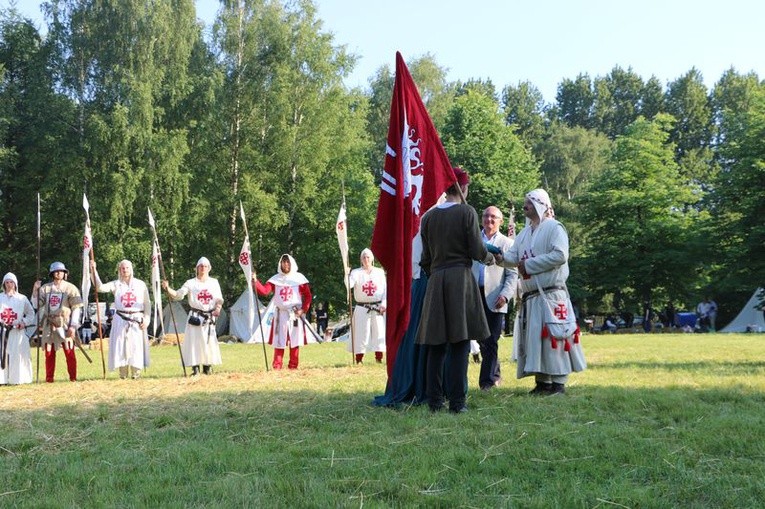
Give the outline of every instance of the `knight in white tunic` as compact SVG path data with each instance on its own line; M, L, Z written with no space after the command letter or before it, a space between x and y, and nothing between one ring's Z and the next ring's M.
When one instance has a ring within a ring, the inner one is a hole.
M149 365L149 347L147 330L150 321L151 305L149 292L145 282L134 277L132 263L128 260L122 260L118 267L119 279L103 284L97 272L95 262L90 263L96 284L96 291L114 294L114 314L109 339L108 369L112 371L118 368L121 380L127 378L128 374L134 379L140 378L142 369Z
M523 210L527 220L526 225L511 246L503 252L500 258L503 265L518 268L522 295L522 303L514 337L514 353L517 359L517 378L535 375L536 387L530 392L535 395L551 395L564 393L569 374L587 368L580 341L579 328L570 337L556 338L545 324L545 297L557 302L570 302L566 282L569 275L569 241L565 227L554 218L554 212L548 193L542 189L537 189L526 194ZM570 306L565 313L574 313Z
M364 355L368 349L375 352L376 362L382 363L385 347L385 312L387 304L386 297L386 279L385 272L380 268L373 266L374 256L370 249L364 249L360 255L361 267L351 271L349 277L349 285L353 290L354 299L356 303L353 314L353 341L348 341L348 351L354 351L356 363L362 363Z
M215 321L220 314L223 303L222 293L218 280L208 276L211 269L210 261L205 257L201 257L196 266L196 278L187 280L177 291L169 287L167 281L163 281L162 285L167 291L171 299L180 300L187 296L190 309L188 315L183 344L181 349L184 365L192 367L192 377L199 374L201 365L203 374L212 374L212 365L218 365L222 364L220 349L215 328Z
M261 284L253 275L252 283L254 288L259 296L266 296L273 293L273 298L268 307L274 307L273 319L271 323L268 342L274 347L274 353L272 365L275 370L282 369L284 352L285 348L289 347L290 353L288 369L297 369L299 364L299 347L316 340L308 329L309 325L304 317L311 305L312 297L308 280L298 269L297 263L291 255L285 254L280 257L276 274L269 279L265 284Z
M4 358L0 370L0 384L24 384L33 382L29 339L25 332L25 328L36 323L35 312L30 302L25 296L18 293L18 282L16 276L9 272L4 276L2 285L4 292L0 294L0 338L2 345L0 352Z

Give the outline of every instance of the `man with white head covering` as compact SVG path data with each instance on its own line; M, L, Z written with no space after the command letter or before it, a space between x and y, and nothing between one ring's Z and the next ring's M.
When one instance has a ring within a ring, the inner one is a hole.
M79 325L83 304L79 289L67 281L68 271L63 263L56 261L50 265L49 272L52 281L42 286L40 281L34 282L33 297L38 303L38 322L42 328L41 339L45 354L46 382L52 383L54 379L56 360L56 353L59 348L63 349L70 381L74 382L77 378L77 363L75 354L76 338L76 330Z
M196 265L196 277L188 280L177 291L170 288L167 281L162 281L162 285L172 300L180 300L188 295L188 304L190 308L181 351L184 365L192 367L192 377L200 374L199 368L202 364L202 373L208 375L212 373L212 366L222 364L220 348L215 327L215 321L220 314L224 300L218 280L209 276L211 265L209 260L203 256L198 261Z
M29 326L35 324L36 318L31 304L25 296L18 293L18 282L16 276L9 272L3 278L2 286L4 291L0 295L0 354L2 358L2 365L0 365L0 384L23 384L32 382L32 366L30 352L30 344L24 329Z
M504 266L518 268L522 295L520 322L516 328L514 351L517 357L517 377L535 376L536 385L530 394L539 395L564 394L569 374L573 371L582 371L587 367L579 340L579 329L569 337L557 338L550 333L545 323L545 299L570 303L566 283L569 273L569 240L565 227L556 219L548 193L542 189L536 189L526 194L523 209L527 223L512 245L498 257ZM568 304L560 309L561 316L574 312Z
M274 295L269 307L274 307L274 318L271 324L268 341L274 348L274 353L272 365L275 370L282 369L284 352L285 348L290 348L289 369L297 369L299 364L299 347L315 340L307 329L308 325L303 317L307 312L311 304L312 296L308 280L298 269L297 263L291 255L283 254L280 258L276 274L264 284L260 283L253 274L252 283L259 296Z
M354 351L356 363L362 363L364 355L368 348L374 351L376 362L381 363L385 349L385 312L387 304L386 297L386 279L385 272L380 268L373 266L374 258L372 251L366 247L360 254L361 267L351 271L349 277L349 284L353 291L354 299L356 303L353 314L353 332L354 340L348 342L348 351L352 350L352 342Z
M141 370L149 365L149 350L147 329L150 321L151 307L150 297L148 289L144 282L134 277L132 263L128 260L122 260L118 266L118 279L105 284L101 280L96 269L95 260L91 264L96 286L96 292L114 293L114 308L115 312L109 336L109 345L108 368L112 371L118 368L121 380L127 378L128 374L134 379L140 378Z

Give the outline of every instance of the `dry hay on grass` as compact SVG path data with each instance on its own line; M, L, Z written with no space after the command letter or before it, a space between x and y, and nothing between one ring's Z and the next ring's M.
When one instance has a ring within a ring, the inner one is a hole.
M165 334L157 338L153 338L150 343L152 346L165 345L176 345L179 343L183 344L185 334L181 333L178 334L174 333L169 334Z

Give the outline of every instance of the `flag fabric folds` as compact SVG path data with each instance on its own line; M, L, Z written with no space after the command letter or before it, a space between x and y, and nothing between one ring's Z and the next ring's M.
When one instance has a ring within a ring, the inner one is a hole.
M250 242L248 233L246 229L246 222L243 208L240 202L240 215L245 227L245 238L239 256L239 263L244 273L248 291L248 331L250 335L249 340L254 332L255 308L254 295L252 285L252 274L253 274Z
M152 322L153 326L153 336L156 337L158 328L164 332L163 314L161 286L160 265L160 260L159 247L155 238L152 242L151 279L151 283L153 302Z
M85 210L86 218L83 238L82 267L81 294L84 312L82 314L82 321L89 320L88 302L89 294L91 287L90 254L92 247L92 235L89 214L89 203L85 194L83 194L83 207Z
M336 232L340 251L344 270L344 281L347 293L350 290L348 277L350 272L348 236L347 231L347 220L345 203L343 203L340 208L336 223Z
M396 73L391 106L386 152L376 219L371 246L375 256L386 270L387 285L386 341L388 377L390 381L398 349L410 318L410 295L412 272L412 240L419 229L421 215L436 203L441 194L456 181L449 159L401 54L396 52Z

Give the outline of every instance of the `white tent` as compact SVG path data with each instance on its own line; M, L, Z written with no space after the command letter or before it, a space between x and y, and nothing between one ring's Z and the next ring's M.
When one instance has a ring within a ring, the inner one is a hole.
M175 334L177 325L177 332L181 334L185 332L187 317L187 313L180 301L175 301L165 304L163 311L163 322L165 329L164 334Z
M759 296L763 291L762 287L754 291L754 292L749 300L744 306L734 320L719 332L729 333L736 332L765 332L765 318L762 310L756 308L760 302Z
M256 330L260 322L257 311L253 313L253 325L251 329L248 323L249 321L249 301L248 292L246 289L230 308L230 326L229 333L243 342L251 342L250 330ZM261 302L260 307L261 314L265 308Z

